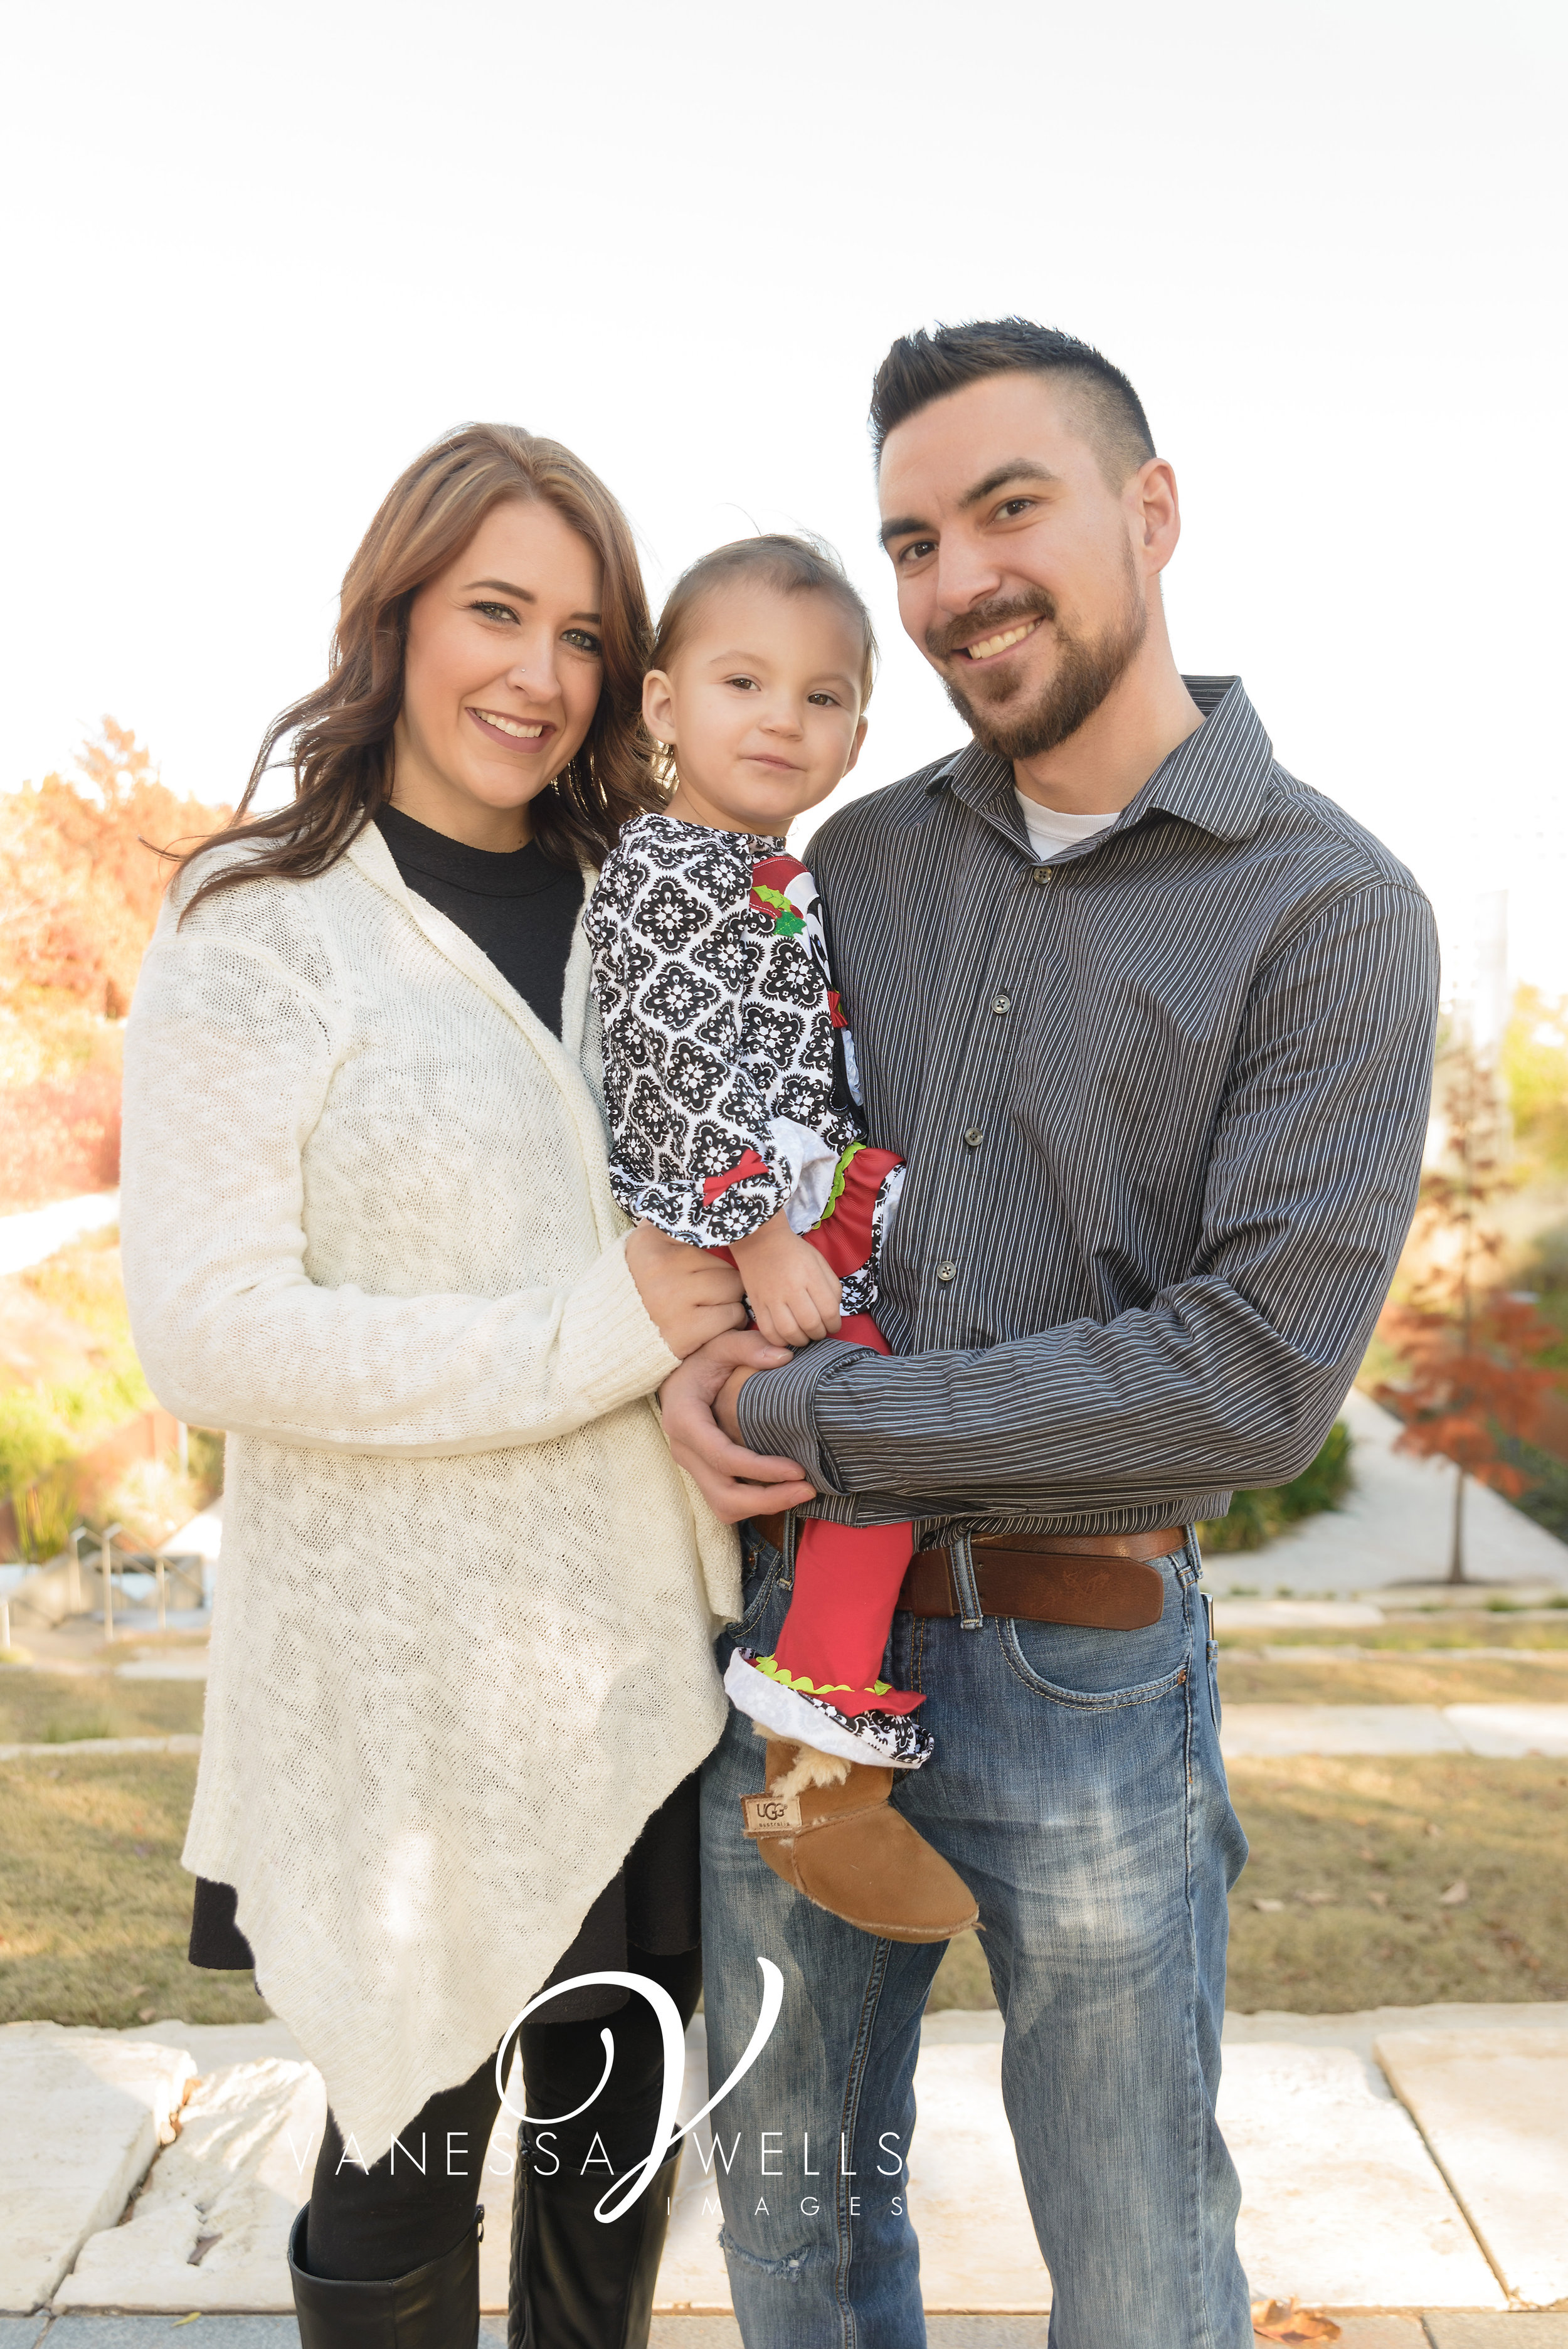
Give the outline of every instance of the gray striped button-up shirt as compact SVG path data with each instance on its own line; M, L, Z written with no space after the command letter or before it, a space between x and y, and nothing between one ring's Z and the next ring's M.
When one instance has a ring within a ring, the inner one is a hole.
M870 1523L916 1517L929 1539L954 1526L1126 1532L1222 1515L1233 1488L1288 1481L1319 1450L1363 1356L1412 1215L1428 1115L1438 960L1431 910L1406 868L1341 809L1284 771L1238 679L1189 678L1203 719L1106 831L1039 864L1026 841L1009 762L975 746L850 805L811 845L836 977L854 1028L871 1142L903 1154L910 1170L889 1235L878 1315L895 1360L828 1340L746 1382L738 1409L747 1443L802 1462L830 1516Z

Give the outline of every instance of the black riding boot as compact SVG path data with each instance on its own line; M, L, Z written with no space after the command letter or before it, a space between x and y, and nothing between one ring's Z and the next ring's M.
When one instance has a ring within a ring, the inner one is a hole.
M563 2168L542 2178L531 2177L526 2126L519 2131L518 2164L514 2183L509 2283L508 2349L646 2349L656 2277L668 2226L668 2201L674 2193L679 2149L661 2167L641 2198L620 2219L604 2225L594 2217L594 2206L607 2189L605 2177L573 2177Z
M482 2236L482 2205L463 2238L451 2251L399 2278L385 2282L345 2282L314 2276L306 2267L308 2204L296 2216L289 2238L288 2261L302 2349L476 2349L480 2314L479 2245Z

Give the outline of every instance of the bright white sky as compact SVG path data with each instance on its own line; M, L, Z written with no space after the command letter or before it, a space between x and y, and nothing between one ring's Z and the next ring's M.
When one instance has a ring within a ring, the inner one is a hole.
M875 607L886 656L857 786L888 781L964 738L934 678L900 631L875 524L864 411L872 372L892 336L918 323L1019 311L1094 339L1132 376L1182 489L1186 537L1166 580L1178 657L1191 670L1241 672L1285 761L1384 835L1438 897L1453 963L1464 960L1475 891L1510 889L1515 970L1568 989L1558 485L1563 367L1561 6L1467 1L1123 0L1115 9L1002 0L977 10L905 0L480 5L477 0L270 0L264 7L36 1L9 12L0 130L7 191L5 444L13 450L0 781L60 768L103 710L137 728L177 791L235 797L267 717L319 678L343 565L390 480L422 444L458 419L500 417L564 439L606 478L634 517L655 597L693 554L753 526L806 525L831 538Z

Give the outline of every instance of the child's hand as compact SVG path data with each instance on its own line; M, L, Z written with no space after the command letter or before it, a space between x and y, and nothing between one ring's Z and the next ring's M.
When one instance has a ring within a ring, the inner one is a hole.
M761 1335L774 1344L795 1348L839 1331L841 1282L815 1249L791 1228L783 1210L748 1237L729 1244Z

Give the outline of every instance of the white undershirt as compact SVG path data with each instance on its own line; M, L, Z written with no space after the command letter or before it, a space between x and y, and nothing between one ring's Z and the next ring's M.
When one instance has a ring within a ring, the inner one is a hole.
M1077 813L1056 811L1021 794L1016 796L1034 854L1044 862L1065 848L1079 843L1115 823L1120 810L1104 813Z

